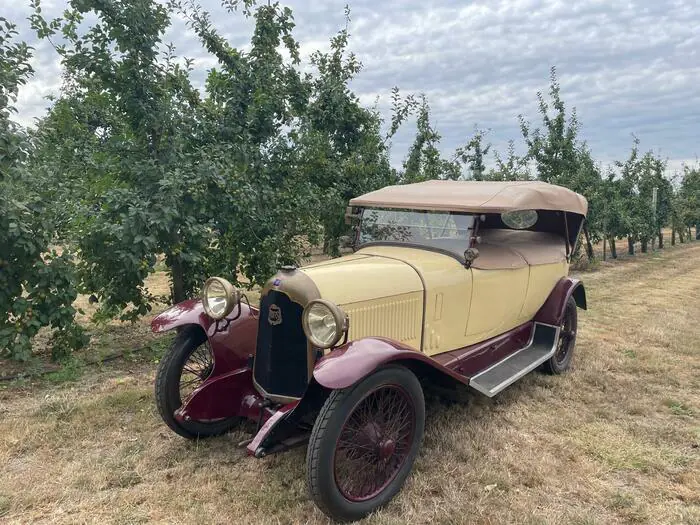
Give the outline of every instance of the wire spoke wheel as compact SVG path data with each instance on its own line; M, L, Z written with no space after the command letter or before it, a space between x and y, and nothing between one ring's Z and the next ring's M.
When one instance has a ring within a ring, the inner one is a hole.
M235 416L219 419L181 421L175 418L175 413L202 384L212 375L214 367L214 354L205 333L198 328L191 327L183 329L175 339L171 347L164 355L160 362L156 373L155 390L156 405L163 420L177 434L190 439L219 435L226 432L238 424L241 419Z
M179 393L181 402L187 399L212 373L214 363L212 351L208 341L206 341L195 349L189 356L183 365L179 380Z
M570 315L567 308L567 314L560 328L560 334L555 355L555 358L559 364L564 363L570 350L573 348L573 344L575 341L575 327L576 321L575 316Z
M341 493L350 501L364 501L377 495L392 481L406 460L413 440L415 415L415 408L409 395L398 385L387 385L379 388L368 394L357 406L351 414L343 427L337 443L334 460L334 469L336 482Z
M410 472L422 442L425 420L425 403L421 385L417 377L406 367L394 365L380 369L349 388L331 391L315 421L307 452L307 480L310 493L317 506L332 519L343 522L358 520L387 503L398 493Z
M554 355L543 366L545 371L554 374L560 374L569 369L572 359L576 340L577 322L577 306L573 298L569 298L565 307L563 318L560 326L559 335Z

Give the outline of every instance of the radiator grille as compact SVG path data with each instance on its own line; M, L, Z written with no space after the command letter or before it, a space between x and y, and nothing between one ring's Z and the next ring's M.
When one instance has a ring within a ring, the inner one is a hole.
M302 397L308 384L307 340L303 332L301 319L303 309L301 305L290 300L287 295L273 290L262 298L261 303L257 344L254 366L254 378L258 385L268 394L285 397L296 398ZM270 323L270 308L274 304L280 313L275 324Z

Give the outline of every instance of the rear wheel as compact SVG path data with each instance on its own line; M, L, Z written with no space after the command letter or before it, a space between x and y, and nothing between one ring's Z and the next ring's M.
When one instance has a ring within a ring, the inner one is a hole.
M190 439L213 436L223 434L237 424L240 419L236 417L207 421L189 421L181 422L174 418L174 412L182 406L184 400L211 375L214 363L213 353L205 334L197 327L190 327L183 330L177 335L171 347L161 359L156 375L155 388L155 399L160 414L164 422L179 435Z
M554 356L545 363L543 368L547 373L554 374L562 374L570 368L572 360L576 340L577 320L577 308L574 298L570 297L567 302L562 321L559 338Z
M360 519L390 501L400 489L410 472L423 438L425 415L425 405L421 386L415 375L404 367L392 366L380 370L349 389L333 391L325 403L315 423L307 450L307 480L310 493L317 506L328 516L338 521L352 521Z

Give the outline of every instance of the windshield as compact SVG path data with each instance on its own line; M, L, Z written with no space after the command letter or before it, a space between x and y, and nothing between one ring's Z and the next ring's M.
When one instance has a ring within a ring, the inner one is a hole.
M369 209L363 211L359 237L359 244L374 243L382 243L416 245L448 251L462 258L464 252L469 246L474 223L474 217L468 214L449 212L441 212L410 210Z

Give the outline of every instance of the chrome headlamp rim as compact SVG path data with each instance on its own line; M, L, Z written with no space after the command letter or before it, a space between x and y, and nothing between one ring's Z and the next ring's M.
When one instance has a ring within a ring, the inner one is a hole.
M205 312L212 319L217 321L223 319L231 313L240 300L240 291L232 284L227 280L221 277L209 277L202 288L201 297L202 304ZM219 284L224 288L225 309L216 314L211 308L208 293L207 293L214 282Z
M305 334L313 346L322 349L327 349L336 346L340 340L348 330L348 315L337 305L330 301L322 299L313 299L307 304L302 314L302 325ZM320 304L327 308L333 317L336 328L335 336L330 343L319 340L313 333L309 324L309 314L312 307L317 304Z

